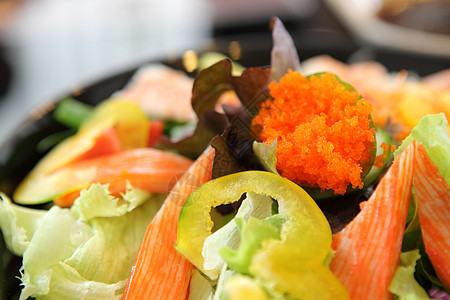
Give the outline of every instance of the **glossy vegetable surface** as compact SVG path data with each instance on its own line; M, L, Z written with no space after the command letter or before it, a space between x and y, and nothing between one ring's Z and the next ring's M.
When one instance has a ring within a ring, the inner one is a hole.
M203 185L190 196L181 210L178 226L178 236L175 248L186 257L198 268L213 279L216 270L205 270L202 252L204 241L211 233L213 224L209 215L212 207L235 202L245 193L255 193L272 197L278 204L279 215L284 221L281 226L280 239L268 238L262 243L261 248L253 252L253 257L248 267L249 273L269 286L277 293L285 293L297 298L308 299L315 299L319 297L339 299L347 299L346 291L325 265L325 261L329 253L331 244L331 230L323 214L309 195L301 188L292 182L277 175L268 172L248 171L218 178Z

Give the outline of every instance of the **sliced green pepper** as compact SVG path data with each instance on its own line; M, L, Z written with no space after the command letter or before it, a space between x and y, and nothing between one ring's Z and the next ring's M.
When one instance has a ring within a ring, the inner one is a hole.
M224 204L232 203L239 200L243 194L251 192L269 196L278 202L279 214L284 218L280 233L281 239L271 238L264 240L260 249L255 252L249 267L249 275L257 279L265 286L269 286L278 294L304 299L349 299L346 290L325 264L326 259L330 252L332 236L330 227L324 215L311 197L300 187L296 184L275 174L261 171L247 171L218 178L206 183L192 193L181 210L178 226L178 238L175 246L177 250L187 258L200 270L209 276L207 271L203 268L204 259L202 255L203 244L208 236L212 234L213 223L210 216L211 208Z

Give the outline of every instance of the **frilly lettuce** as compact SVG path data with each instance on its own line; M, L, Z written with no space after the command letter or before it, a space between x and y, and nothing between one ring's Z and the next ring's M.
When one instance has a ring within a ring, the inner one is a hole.
M22 281L24 285L20 299L26 299L31 296L37 299L111 299L120 298L147 226L160 207L163 200L163 195L152 195L130 187L121 199L110 196L106 186L92 185L90 189L82 193L71 209L54 207L47 211L23 208L11 203L5 196L0 208L1 221L5 219L11 221L0 223L4 236L11 236L11 232L22 233L22 237L7 241L9 249L14 250L19 254L23 251Z
M228 269L227 265L225 264L219 277L215 291L214 298L212 299L217 300L223 300L228 298L224 289L225 283L227 283L229 279L235 275L239 275L233 271Z
M0 203L0 225L7 248L14 254L21 257L29 244L32 236L40 220L45 213L45 211L37 210L13 204L9 198L5 195L1 194L2 201Z
M138 189L133 189L131 185L127 181L127 190L123 197L116 197L104 192L108 189L109 185L92 185L89 190L81 190L81 199L95 199L94 208L92 201L87 201L83 200L75 202L71 209L73 215L78 219L82 221L86 221L98 217L114 217L123 215L133 210L147 200L148 196L148 192Z
M420 120L417 126L413 128L410 134L402 143L398 150L394 154L395 158L414 140L423 144L430 158L438 168L442 176L450 186L450 140L447 129L447 120L444 113L427 115Z
M412 188L411 198L408 212L407 223L404 234L402 244L402 251L405 252L410 251L415 249L419 249L422 242L420 223L417 207L417 200L415 194L414 188Z
M202 275L194 272L191 281L190 299L220 299L225 295L224 286L235 273L234 271L228 269L228 267L220 253L222 248L227 247L226 249L237 249L240 243L239 226L238 222L245 222L245 220L259 218L264 219L272 215L272 205L273 201L271 197L264 195L257 194L249 192L239 208L235 217L225 225L211 235L207 237L204 244L202 254L204 257L204 268L213 280ZM200 295L210 295L203 298ZM219 280L216 282L217 276Z
M213 287L211 286L211 282L201 274L201 272L197 270L199 269L194 269L192 273L189 290L189 296L188 300L206 299L210 300L213 296Z
M396 295L397 299L402 300L417 300L430 299L428 295L424 289L418 284L414 277L415 268L416 262L420 257L419 250L412 250L414 251L404 252L401 254L399 266L391 283L389 288L390 292Z
M264 168L266 170L276 174L279 174L276 167L277 161L276 151L277 149L277 140L275 139L270 145L260 142L254 141L252 147L253 145L253 150L259 161Z
M204 269L211 278L212 279L216 279L225 264L225 262L220 254L220 249L225 246L234 249L238 247L240 239L238 228L237 219L246 220L251 216L255 218L265 218L271 215L273 201L270 197L249 192L243 201L234 219L233 219L224 226L206 238L203 246L202 253L204 260Z
M282 224L285 220L278 214L261 220L251 216L247 221L240 218L235 218L235 221L241 233L241 242L237 251L228 247L223 247L219 252L225 260L231 269L241 274L250 275L249 268L252 259L255 252L260 249L264 240L272 238L273 239L281 239L280 235Z

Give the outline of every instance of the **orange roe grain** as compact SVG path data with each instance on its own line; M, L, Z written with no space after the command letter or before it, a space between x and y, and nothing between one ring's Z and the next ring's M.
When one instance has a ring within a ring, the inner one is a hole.
M266 100L261 106L259 112L252 121L253 128L260 133L260 140L270 145L276 138L277 142L277 168L281 175L301 185L320 187L322 190L331 189L337 194L344 194L348 186L362 188L363 184L361 179L362 167L361 163L370 160L370 148L373 144L375 131L370 125L370 114L373 106L367 101L363 100L357 92L347 90L334 74L327 73L307 78L298 72L290 71L278 82L272 82L269 86L272 99Z
M383 153L377 156L376 157L373 166L377 168L379 168L383 167L385 163L385 159L386 153L390 148L388 144L384 142L380 145L380 147L383 151Z
M391 152L395 151L395 146L391 146L388 144L384 142L380 145L380 147L383 151L383 153L377 156L376 156L373 166L379 168L383 167L386 161L385 158L387 151L391 151Z

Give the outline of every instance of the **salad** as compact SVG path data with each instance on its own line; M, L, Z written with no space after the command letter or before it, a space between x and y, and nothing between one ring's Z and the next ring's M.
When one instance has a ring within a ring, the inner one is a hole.
M50 150L24 178L11 195L1 194L0 223L4 244L2 264L10 253L22 258L19 278L21 284L19 299L257 299L449 299L450 281L450 139L447 119L450 100L449 88L411 83L401 74L394 78L378 68L371 78L377 84L368 86L353 68L327 58L317 58L301 63L292 39L278 18L272 21L273 44L270 67L244 67L216 52L200 57L199 71L194 80L162 65L147 66L138 72L128 86L94 108L70 98L60 101L53 116L73 133L62 140L55 136ZM416 95L425 91L434 95L432 103ZM391 99L401 99L395 107Z

